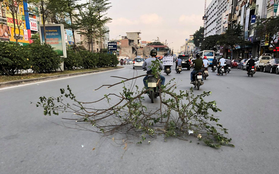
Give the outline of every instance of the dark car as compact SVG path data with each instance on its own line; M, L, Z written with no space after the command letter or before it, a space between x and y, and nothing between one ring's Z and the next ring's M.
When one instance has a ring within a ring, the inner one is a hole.
M270 60L264 68L264 72L268 72L273 73L276 71L277 67L279 64L279 58L273 58L275 59L270 59Z
M182 68L187 68L189 71L190 69L191 64L189 60L190 56L188 55L179 55L178 58L180 58L182 61Z

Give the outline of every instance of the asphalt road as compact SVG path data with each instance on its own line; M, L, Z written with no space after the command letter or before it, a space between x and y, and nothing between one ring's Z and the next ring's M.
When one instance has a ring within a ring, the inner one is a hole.
M218 76L210 71L209 77L199 91L195 91L196 95L204 91L212 91L212 95L207 100L216 100L217 106L223 110L218 116L223 126L229 129L229 136L236 148L226 147L216 150L206 146L175 139L170 139L165 143L162 137L152 140L151 144L145 143L141 145L129 143L125 152L121 139L113 141L109 138L104 137L89 130L85 130L89 125L85 123L76 123L72 121L63 120L62 117L71 117L70 115L64 114L60 116L43 116L42 108L36 108L35 104L41 96L59 96L59 89L69 85L80 101L91 101L99 98L111 90L105 88L98 91L92 90L103 84L109 84L120 80L109 77L114 75L131 77L135 75L144 74L142 70L134 70L128 65L123 69L44 82L34 83L26 85L0 89L0 174L112 174L133 174L140 173L153 174L157 173L168 174L172 173L181 174L203 173L210 174L277 174L279 170L279 125L279 99L278 95L279 75L259 72L252 78L247 76L245 71L234 69L226 76ZM179 90L187 90L191 88L189 71L183 71L180 75L173 72L166 79L176 78ZM112 89L115 93L121 90L123 86L117 86ZM142 87L142 81L138 79L137 84ZM155 107L157 103L148 105ZM150 102L146 96L146 103Z

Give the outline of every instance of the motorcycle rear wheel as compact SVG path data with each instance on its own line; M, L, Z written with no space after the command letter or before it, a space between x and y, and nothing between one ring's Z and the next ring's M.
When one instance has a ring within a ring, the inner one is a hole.
M151 103L154 103L154 91L152 90L150 90L149 95L150 100L151 98Z

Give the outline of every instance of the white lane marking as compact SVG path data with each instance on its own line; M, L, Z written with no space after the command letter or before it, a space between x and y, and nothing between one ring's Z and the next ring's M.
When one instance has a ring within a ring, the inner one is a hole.
M39 85L39 84L51 82L56 81L68 79L73 78L79 77L86 76L94 74L99 74L108 72L112 71L121 70L122 68L121 69L111 70L104 71L100 72L91 73L78 75L75 75L67 77L61 77L56 79L44 80L37 82L26 82L26 84L21 84L13 86L6 87L0 88L0 92L1 91L9 89L12 89L22 87L33 85Z

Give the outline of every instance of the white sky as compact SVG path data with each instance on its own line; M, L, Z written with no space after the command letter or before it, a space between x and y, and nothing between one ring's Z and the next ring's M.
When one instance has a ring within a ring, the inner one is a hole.
M176 52L185 42L185 40L203 25L202 17L204 12L204 0L110 0L112 6L108 12L108 17L113 18L112 22L107 25L110 30L110 39L120 38L119 35L125 36L126 32L139 31L141 32L141 40L148 41L153 41L159 37L160 41L164 43L166 39L170 48L174 48ZM207 6L212 0L207 0Z

